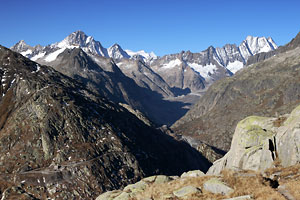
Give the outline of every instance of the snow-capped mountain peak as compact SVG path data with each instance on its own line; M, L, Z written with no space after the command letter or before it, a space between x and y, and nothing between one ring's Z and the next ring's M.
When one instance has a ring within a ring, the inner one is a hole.
M63 40L60 42L56 43L50 46L54 47L61 48L59 49L68 48L81 47L84 51L90 54L98 55L106 57L108 57L107 50L102 46L100 42L93 40L95 39L91 36L87 36L83 31L77 31L72 33Z
M12 50L16 51L29 58L35 61L46 62L53 62L65 49L80 48L92 57L97 56L112 58L119 61L123 59L143 60L147 65L152 66L154 61L161 59L152 52L148 53L143 50L137 51L127 50L123 50L119 44L115 44L108 48L104 48L99 41L97 41L91 36L86 35L83 31L75 31L59 42L49 45L45 47L39 46L32 47L28 45L22 40L12 47ZM208 47L206 50L199 53L182 53L182 57L185 63L190 63L190 67L196 71L199 71L201 65L201 72L205 71L205 73L200 73L202 77L208 77L215 72L211 70L206 73L206 69L218 69L214 66L225 68L225 72L228 73L226 69L233 73L244 67L249 57L258 53L271 51L277 48L277 46L272 38L247 36L245 40L238 46L234 44L228 44L220 48L215 48L212 46ZM171 62L170 67L174 59L166 59L161 64L165 67L162 69L172 69L164 66L169 66L167 62Z
M131 57L122 49L120 45L116 44L113 45L107 49L107 50L109 57L116 59L129 58Z
M249 57L259 53L272 51L278 48L273 39L269 37L268 39L265 37L259 37L247 36L247 38L240 44L239 49L245 61L248 60Z
M128 50L128 49L124 51L131 57L141 57L143 60L148 61L155 59L157 59L158 58L154 52L152 52L148 53L143 50L142 50L135 52L131 50Z
M272 47L270 45L268 41L265 37L257 37L249 36L246 38L246 42L251 51L253 55L259 53L263 52L267 52L271 50Z
M77 31L72 33L63 40L55 45L60 48L62 48L72 46L82 46L80 47L86 46L88 37L90 42L91 40L91 38L87 36L84 32L80 31Z
M66 49L80 48L88 54L92 56L95 55L116 59L117 60L125 58L128 59L141 59L146 62L150 62L152 60L158 57L152 52L148 53L143 50L136 52L129 50L123 50L119 44L115 44L108 48L104 48L99 41L97 41L91 36L86 35L83 31L78 30L72 33L62 40L62 41L43 47L39 45L32 47L26 44L24 40L19 41L18 43L10 48L14 51L18 52L34 61L38 61L38 60L47 62L51 62L55 60L59 54L63 52Z
M22 52L26 51L31 48L32 48L30 45L26 44L27 43L23 40L21 40L12 47L11 48L13 51Z

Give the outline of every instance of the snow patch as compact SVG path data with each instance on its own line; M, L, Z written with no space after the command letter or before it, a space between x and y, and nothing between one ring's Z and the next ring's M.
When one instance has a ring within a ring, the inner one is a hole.
M271 37L270 37L267 39L269 43L273 46L274 49L277 49L278 47L275 43Z
M40 53L32 57L31 60L34 61L38 60L40 58L44 57L46 53L47 52L44 52Z
M136 55L139 55L143 57L148 60L152 59L150 58L156 59L157 57L155 53L153 52L148 53L143 50L142 50L135 52L131 50L123 50L131 57L132 57Z
M39 64L36 64L36 70L31 72L31 73L35 73L39 71L40 69L40 68Z
M6 81L6 76L3 76L1 82L4 83L2 82Z
M40 69L40 68L39 64L36 64L37 69L36 70L37 73Z
M210 74L213 74L216 69L217 69L216 65L212 64L205 65L205 66L195 63L186 63L197 72L200 73L201 76L205 78L205 79L210 77Z
M166 70L164 69L170 69L180 65L182 63L178 58L175 60L173 60L168 63L163 65L160 69Z
M90 43L93 39L93 37L89 36L88 36L86 40L86 44Z
M68 43L67 39L64 39L64 40L58 43L54 44L54 46L56 46L60 48L67 48L65 47L69 46L69 41Z
M25 56L32 53L32 50L28 49L27 51L23 52L20 53L24 56Z
M229 62L227 66L225 67L233 73L237 73L236 72L244 67L244 64L240 61L236 61L232 62Z
M116 64L119 68L124 69L129 69L134 67L134 64L130 63L126 63L120 62Z
M50 62L55 60L59 54L60 54L67 48L62 48L50 54L44 59L46 62Z

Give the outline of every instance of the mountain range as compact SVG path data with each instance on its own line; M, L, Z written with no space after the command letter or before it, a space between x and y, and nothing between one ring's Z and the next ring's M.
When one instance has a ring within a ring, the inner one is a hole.
M186 65L190 67L200 74L206 81L216 69L217 66L221 66L234 73L243 67L251 56L255 55L262 52L268 52L278 48L276 44L271 37L267 38L263 37L257 37L249 36L238 46L234 44L227 44L219 49L219 47L215 48L211 46L204 51L190 55L190 52L182 52L178 54L173 54L160 57L156 56L153 52L147 53L143 50L136 52L129 50L123 50L121 46L116 43L107 49L102 46L100 42L95 40L92 36L87 36L83 31L76 31L71 34L61 41L44 47L39 45L32 47L28 45L22 40L12 47L11 49L18 52L34 61L46 62L50 62L56 59L56 57L66 49L80 48L89 55L97 55L113 59L116 61L123 59L127 59L142 60L154 69L157 65L156 73L160 68L169 69L181 64L180 62L184 61ZM161 64L151 64L155 61ZM178 57L179 61L175 59Z
M228 44L221 48L215 48L211 46L207 49L199 53L192 53L189 51L157 57L153 52L149 53L142 51L135 52L130 50L123 50L120 45L115 44L108 48L104 48L100 42L80 31L76 31L61 41L44 47L40 45L32 47L28 45L22 40L12 47L11 49L34 61L51 66L62 73L74 78L78 79L90 89L106 97L115 102L121 102L129 105L134 109L140 110L154 122L157 124L164 124L171 125L186 113L190 106L194 104L206 90L210 84L217 80L233 75L237 71L244 67L250 57L262 52L269 52L277 49L277 46L271 38L248 36L238 47L234 44Z
M192 137L197 140L211 145L228 152L235 127L240 120L250 115L256 115L268 117L271 116L278 116L292 111L299 103L300 89L299 75L300 58L300 32L296 37L287 44L271 52L263 52L248 59L248 66L237 72L234 76L226 78L214 83L193 107L179 120L171 127L178 133Z
M184 142L176 140L141 120L121 105L116 104L84 87L81 83L47 66L36 63L4 47L0 46L0 150L0 193L2 199L92 199L106 190L117 189L138 180L147 175L152 175L161 173L172 174L179 174L187 170L199 168L206 171L210 164L201 154Z
M119 199L124 196L130 198L155 198L161 195L154 191L162 189L163 198L183 199L188 196L198 198L212 197L218 199L230 198L245 195L247 199L256 198L261 192L238 188L249 181L261 186L283 198L291 195L287 184L298 185L299 167L294 164L299 163L299 110L300 84L300 33L286 45L278 47L271 38L248 36L239 46L228 44L221 48L210 47L199 53L185 51L160 57L151 52L123 50L117 43L106 49L98 41L80 31L76 31L61 41L44 47L40 45L32 47L21 41L9 49L0 45L0 199L93 199L105 191L112 190L99 196L97 199ZM226 195L222 193L215 194L207 189L207 184L217 184L219 189L229 186L233 192ZM208 176L199 171L181 173L199 168L203 173L209 169ZM188 188L195 192L180 196ZM197 184L189 185L198 175ZM214 163L228 151L227 155ZM163 124L171 125L158 127ZM223 169L234 170L229 172Z

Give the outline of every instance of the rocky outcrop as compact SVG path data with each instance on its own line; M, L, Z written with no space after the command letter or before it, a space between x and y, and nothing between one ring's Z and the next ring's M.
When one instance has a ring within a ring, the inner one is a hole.
M290 115L287 115L276 118L257 117L253 116L245 119L238 123L234 134L230 151L222 158L214 162L213 166L209 169L208 174L218 174L225 169L265 171L268 168L274 167L274 162L275 160L285 167L294 165L300 162L299 144L300 144L299 128L300 122L300 105L292 111Z
M179 198L182 197L186 197L192 195L197 195L197 193L202 193L201 189L198 188L193 186L186 186L181 188L177 190L176 190L173 192L174 196L179 197Z
M226 184L219 179L217 178L212 178L203 183L203 188L206 190L212 193L226 195L233 192L234 190L226 185Z
M291 113L283 123L282 126L278 127L278 129L276 132L276 138L275 136L276 141L277 155L281 163L281 165L285 166L289 166L294 165L300 162L300 128L299 130L300 124L300 106L296 107ZM286 118L284 117L281 119L283 120Z
M7 199L19 199L18 195L29 196L38 199L90 199L94 198L104 191L120 188L137 181L146 176L157 174L180 174L185 171L195 169L207 170L210 164L196 151L186 143L176 141L171 137L147 125L123 107L113 103L85 88L83 84L56 71L53 68L38 64L0 45L0 188L0 196Z
M231 147L228 153L222 158L216 161L210 169L208 173L211 174L219 174L223 170L228 168L231 169L244 169L259 170L261 171L271 167L275 158L275 133L272 127L273 123L276 119L270 118L256 117L252 116L245 119L238 123L232 142Z
M300 75L299 71L300 61L300 48L298 47L272 57L262 62L257 63L247 67L238 72L232 77L223 79L212 84L206 92L200 99L187 113L187 114L175 123L172 128L176 133L189 136L223 150L228 151L231 143L234 130L238 122L248 116L254 115L267 117L281 115L291 111L299 104L300 86Z
M167 199L188 200L192 199L195 200L207 199L224 200L254 200L277 199L281 200L290 199L299 199L300 195L296 192L299 187L295 182L299 181L300 170L299 165L286 168L272 168L267 170L261 174L257 172L248 170L246 171L226 170L218 175L206 175L198 171L185 172L180 178L176 176L166 176L162 175L145 178L134 184L126 186L124 190L115 190L104 193L98 196L96 200L163 200ZM185 176L188 174L193 176Z

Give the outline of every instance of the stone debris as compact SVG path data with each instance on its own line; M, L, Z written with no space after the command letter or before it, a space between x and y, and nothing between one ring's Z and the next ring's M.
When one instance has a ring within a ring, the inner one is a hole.
M204 183L203 188L204 189L213 193L218 194L227 195L233 192L234 191L233 189L229 187L223 182L218 178L212 178L210 179Z
M177 197L184 197L186 196L195 194L203 192L200 190L202 189L192 186L186 186L182 188L180 188L180 189L173 192L173 194Z

